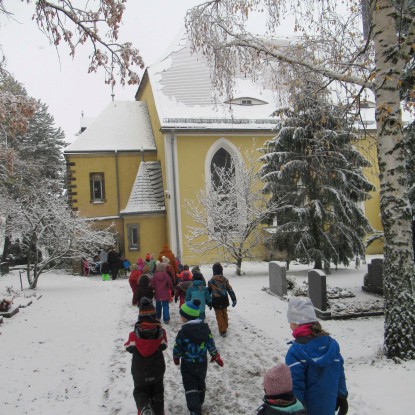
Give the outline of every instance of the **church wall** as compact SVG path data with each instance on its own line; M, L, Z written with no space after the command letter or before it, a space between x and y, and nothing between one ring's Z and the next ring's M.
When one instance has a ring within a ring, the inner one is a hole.
M156 258L166 242L165 232L166 228L166 217L164 213L163 214L153 215L132 215L124 216L124 227L123 231L124 235L124 254L132 264L136 263L139 257L144 258L147 253L154 253ZM138 249L129 249L128 238L128 233L127 231L128 225L138 225L139 227L139 237L140 239Z
M156 143L157 153L157 161L160 161L163 181L163 189L167 188L166 160L165 135L160 131L161 127L160 122L151 85L146 74L145 75L136 96L136 100L146 102L153 134ZM169 227L166 225L166 241L170 241L170 234ZM166 202L166 215L168 218L169 212L169 204Z
M178 134L176 137L178 160L177 167L179 186L180 214L181 243L182 251L182 261L190 264L205 263L213 262L219 260L223 260L216 251L204 255L196 254L189 249L186 237L188 226L194 225L192 219L186 214L185 205L185 199L194 199L194 193L205 186L205 162L207 154L213 145L219 140L224 138L238 149L243 156L244 152L252 147L252 139L255 135L251 133L236 135L222 134L221 133L209 135L192 135ZM257 146L261 148L265 141L273 137L272 135L257 137ZM264 247L259 245L256 254L259 259L263 259L265 255Z
M119 215L119 211L126 207L141 160L141 152L126 152L117 154L118 164L118 180L117 177L117 165L115 153L103 153L65 154L69 170L70 201L73 209L78 211L83 217L98 218L104 218L108 217L108 219L99 219L95 222L98 228L105 228L114 223L115 227L114 232L118 233L118 247L122 252L124 249L124 229L123 220ZM105 186L105 202L91 202L90 191L90 173L103 173ZM153 152L144 152L144 161L156 161L156 151Z

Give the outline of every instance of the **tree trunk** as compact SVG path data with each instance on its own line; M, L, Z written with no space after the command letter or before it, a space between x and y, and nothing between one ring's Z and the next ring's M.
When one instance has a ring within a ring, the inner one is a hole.
M238 259L237 257L236 266L236 275L240 276L241 275L241 271L242 259L240 256Z
M395 10L390 0L372 1L372 12L375 34L374 40L376 63L375 83L378 156L380 176L381 215L384 232L385 245L384 249L385 255L383 276L384 280L385 306L385 339L384 346L386 356L390 358L415 359L415 309L414 290L415 278L412 246L411 209L408 198L405 167L405 155L403 149L402 115L400 105L400 81L405 62L397 47L398 41L393 14Z

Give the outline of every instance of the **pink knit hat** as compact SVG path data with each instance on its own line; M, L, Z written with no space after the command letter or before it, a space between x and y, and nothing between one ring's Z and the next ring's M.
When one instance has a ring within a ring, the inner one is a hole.
M264 386L265 394L269 396L278 395L291 392L292 390L292 382L290 370L288 366L282 363L275 366L266 372L264 378Z

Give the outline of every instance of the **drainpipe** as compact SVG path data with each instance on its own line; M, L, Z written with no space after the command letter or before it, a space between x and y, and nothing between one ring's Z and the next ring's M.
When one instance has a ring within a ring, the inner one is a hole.
M119 183L120 185L119 178L119 173L118 156L118 152L119 151L115 150L115 170L116 178L117 198L117 215L121 214L120 213L120 192ZM122 228L122 234L124 237L124 219L122 216L121 220ZM124 249L124 241L122 241L122 246Z
M171 146L172 168L173 190L173 199L174 213L175 231L175 235L176 247L177 251L176 254L179 259L182 259L181 254L179 236L178 213L178 202L177 191L176 175L175 168L175 154L174 150L175 134L175 130L172 128L170 137L171 141Z

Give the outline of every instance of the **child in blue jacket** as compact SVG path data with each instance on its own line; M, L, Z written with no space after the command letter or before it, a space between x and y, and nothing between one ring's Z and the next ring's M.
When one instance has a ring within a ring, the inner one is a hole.
M191 285L187 288L186 292L185 301L192 301L197 298L200 302L199 311L200 309L200 318L203 322L205 319L205 306L212 307L212 298L210 293L206 286L205 281L203 276L199 271L195 271L193 275L193 281Z
M187 406L191 415L202 415L201 409L205 398L207 366L207 351L211 357L211 362L216 362L219 366L223 367L223 362L216 348L215 343L208 324L202 321L199 317L200 312L199 309L200 301L196 299L191 302L187 302L182 305L179 312L183 325L177 335L173 351L173 360L176 365L181 365L181 371L183 384L185 391Z
M313 304L308 297L294 297L289 300L287 316L295 340L291 344L286 356L286 364L290 367L293 384L293 393L305 406L309 415L334 415L335 411L339 410L338 415L346 415L348 410L347 398L348 394L343 365L344 361L341 355L338 343L323 330L316 316Z

